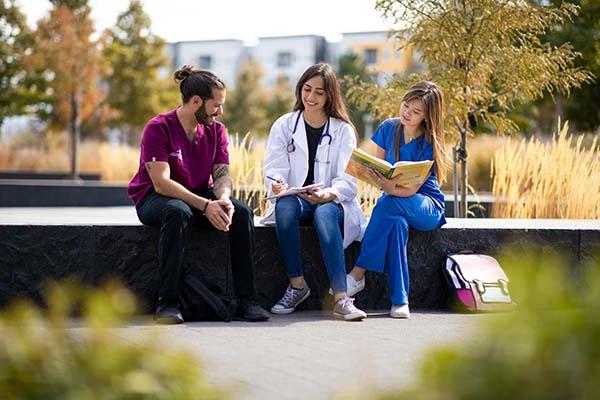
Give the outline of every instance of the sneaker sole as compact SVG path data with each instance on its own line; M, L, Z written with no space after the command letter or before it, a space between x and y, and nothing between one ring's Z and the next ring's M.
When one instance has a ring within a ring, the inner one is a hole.
M362 314L356 313L358 314L342 314L334 312L333 314L334 318L338 319L342 319L348 321L358 321L367 318L367 316Z
M167 325L173 325L185 323L183 319L175 318L155 317L154 320L156 324Z
M410 318L410 314L396 314L390 313L390 317L392 318L401 319L408 319Z
M295 311L295 308L307 299L310 295L310 288L305 295L298 302L294 308L278 309L271 308L270 312L274 314L283 315L289 314Z
M273 309L273 307L270 311L271 313L280 315L291 314L294 310L295 312L295 308L289 309Z

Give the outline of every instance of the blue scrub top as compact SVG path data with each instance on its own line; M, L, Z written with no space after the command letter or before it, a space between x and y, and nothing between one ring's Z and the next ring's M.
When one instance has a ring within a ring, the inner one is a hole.
M398 161L411 161L434 160L433 155L433 149L430 143L426 139L424 135L405 145L404 132L401 133L399 160L395 160L395 151L394 147L396 139L396 133L400 124L400 118L391 118L382 122L374 134L370 139L385 150L385 160L393 164ZM445 209L445 202L444 195L441 191L435 174L434 163L428 178L421 186L417 192L432 199L432 200L443 212Z

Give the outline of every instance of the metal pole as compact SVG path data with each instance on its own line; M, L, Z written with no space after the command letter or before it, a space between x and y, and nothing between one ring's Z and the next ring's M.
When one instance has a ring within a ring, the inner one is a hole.
M458 154L457 149L458 143L452 148L453 158L453 191L454 195L453 210L453 216L456 218L460 217L459 212L459 199L458 194L459 190L458 177Z
M70 128L71 132L71 179L75 180L79 179L78 161L79 155L80 129L80 108L81 104L79 95L76 91L71 94L71 124Z
M467 135L467 131L466 122L465 122L461 131L460 153L461 167L461 217L467 218L468 203L467 202L467 190L468 192L467 183L467 152L466 147Z

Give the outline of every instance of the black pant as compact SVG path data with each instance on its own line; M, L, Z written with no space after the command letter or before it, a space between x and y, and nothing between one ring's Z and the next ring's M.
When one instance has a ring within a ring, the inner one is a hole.
M200 211L191 207L183 200L162 196L151 190L136 207L139 219L143 224L160 227L158 254L160 269L158 298L173 300L178 299L178 285L183 262L184 247L188 229L192 225L205 229L217 230ZM235 293L242 303L255 301L254 266L254 256L255 236L252 210L245 204L236 199L231 199L235 209L229 230L230 254L234 287ZM214 192L210 189L204 192L196 194L209 199L215 199Z

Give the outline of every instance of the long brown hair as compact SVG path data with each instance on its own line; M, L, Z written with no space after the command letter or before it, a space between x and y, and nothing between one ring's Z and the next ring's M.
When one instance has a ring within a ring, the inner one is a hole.
M307 68L299 79L295 89L295 95L296 101L293 110L295 111L304 110L304 105L302 101L302 88L306 82L316 76L321 76L324 82L324 88L327 96L327 100L324 109L327 116L339 119L351 125L357 136L357 131L349 117L341 92L339 83L334 69L328 63L318 63Z
M421 81L411 86L402 98L402 103L407 103L416 100L421 100L425 106L425 117L421 124L425 138L432 146L434 159L436 176L440 185L444 183L447 169L446 163L449 158L445 150L445 144L443 120L443 94L440 88L434 83L430 81ZM401 136L404 124L400 123L396 134L395 143L395 159L399 160L399 152Z

